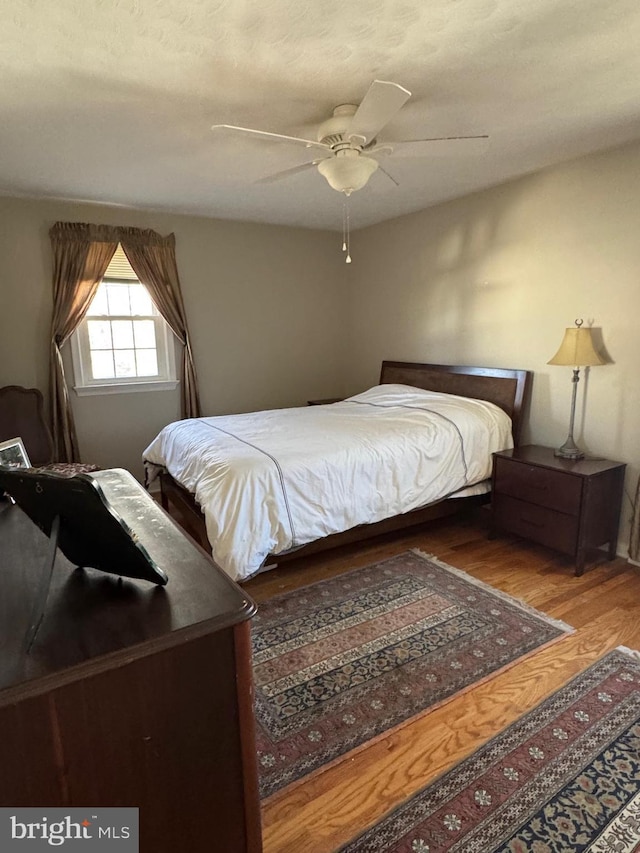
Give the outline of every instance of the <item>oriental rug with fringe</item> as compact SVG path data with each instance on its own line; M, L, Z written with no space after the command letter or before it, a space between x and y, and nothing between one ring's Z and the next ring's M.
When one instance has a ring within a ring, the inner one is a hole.
M261 794L264 799L341 759L344 755L437 706L565 635L572 629L435 558L413 550L363 568L278 596L262 604L252 624L253 659L256 694L257 741Z

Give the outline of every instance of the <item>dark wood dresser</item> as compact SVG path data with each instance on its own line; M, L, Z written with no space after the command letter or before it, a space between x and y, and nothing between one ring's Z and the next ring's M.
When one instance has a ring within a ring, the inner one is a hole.
M42 625L29 654L24 645L39 578L46 560L48 540L18 507L0 503L0 714L1 747L0 800L1 806L139 806L141 853L209 853L213 850L256 853L262 849L255 749L249 620L255 611L254 602L181 532L159 507L151 555L170 577L166 588L89 569L75 569L58 553Z
M588 562L615 558L626 464L603 459L568 460L555 457L553 449L534 445L529 445L494 454L491 529L492 535L502 531L516 534L565 553L574 560L577 574L581 576Z

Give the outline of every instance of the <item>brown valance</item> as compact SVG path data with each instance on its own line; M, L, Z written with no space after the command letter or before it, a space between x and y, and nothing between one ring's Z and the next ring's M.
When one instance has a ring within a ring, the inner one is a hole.
M65 222L57 222L51 228L49 232L51 239L55 239L59 242L78 242L87 241L92 242L121 243L125 240L132 244L147 245L159 245L175 248L175 237L174 233L164 236L151 229L140 229L133 227L115 226L100 224Z

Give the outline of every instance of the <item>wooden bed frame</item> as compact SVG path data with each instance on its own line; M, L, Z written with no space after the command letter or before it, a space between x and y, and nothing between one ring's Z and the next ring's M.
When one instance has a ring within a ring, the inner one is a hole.
M502 408L512 419L514 444L519 442L523 411L533 374L525 370L383 361L379 384L397 383L434 391L490 401ZM285 554L280 554L267 559L278 563L341 545L364 540L376 535L398 530L450 515L488 501L489 494L441 501L416 510L371 524L357 526L349 530L324 537ZM175 481L167 472L160 472L161 503L164 509L170 513L172 507L180 524L206 549L210 551L203 515L192 494Z

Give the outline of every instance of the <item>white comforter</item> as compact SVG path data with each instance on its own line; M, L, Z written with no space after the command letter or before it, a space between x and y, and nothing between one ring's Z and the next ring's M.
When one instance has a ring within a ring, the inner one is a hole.
M145 462L166 468L173 478L193 494L203 510L214 559L234 580L247 579L262 566L267 555L284 552L325 536L421 507L487 478L491 471L491 452L512 447L511 420L498 406L482 401L430 392L403 385L382 384L337 404L177 421L165 427L144 452Z

